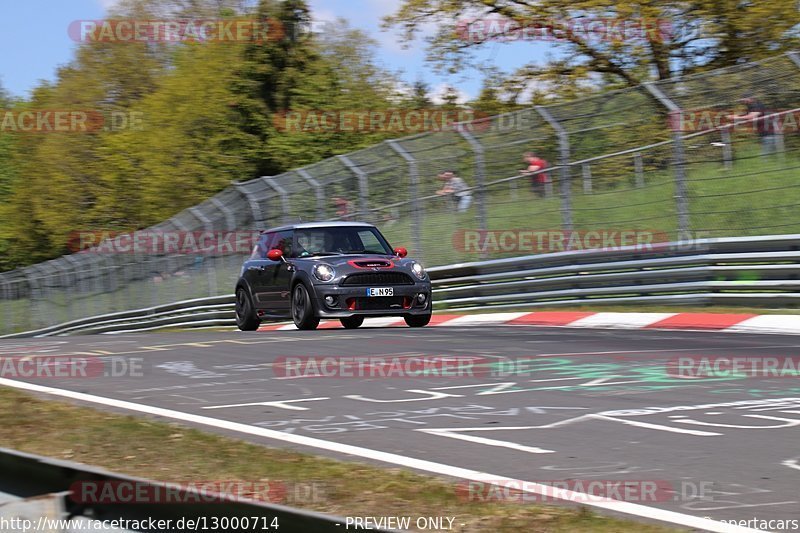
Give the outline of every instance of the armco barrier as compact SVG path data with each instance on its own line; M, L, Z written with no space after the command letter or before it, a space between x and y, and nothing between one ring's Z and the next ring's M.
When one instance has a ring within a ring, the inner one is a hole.
M612 250L572 251L450 265L428 269L433 282L435 309L464 310L615 304L646 304L792 306L800 304L800 235L776 235L772 236L709 239L654 245L652 249L625 247ZM181 327L234 326L233 295L190 300L152 308L87 318L39 330L10 335L3 338L136 331Z
M127 482L131 483L145 494L153 492L150 488L158 488L161 494L166 492L167 484L112 473L104 470L74 463L42 457L0 448L0 492L8 493L30 502L50 500L50 508L63 510L64 516L57 517L48 512L48 518L84 517L96 520L125 520L129 521L170 520L173 525L181 519L197 521L210 515L218 518L259 520L276 518L281 532L297 533L316 532L341 532L345 519L275 504L252 501L244 501L239 497L219 495L224 504L216 505L203 505L184 502L205 501L209 494L195 492L191 487L181 487L169 493L177 496L169 503L153 502L126 504L117 502L107 503L78 503L80 498L72 498L70 492L79 482L91 482L96 484Z

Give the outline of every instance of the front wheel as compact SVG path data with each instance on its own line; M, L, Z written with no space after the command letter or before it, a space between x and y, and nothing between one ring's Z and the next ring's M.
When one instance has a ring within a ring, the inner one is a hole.
M237 326L241 331L256 331L260 325L260 321L254 309L249 296L244 288L240 287L236 293L235 313Z
M358 316L353 317L343 318L340 321L345 329L355 329L361 326L364 321L364 317Z
M298 283L293 292L291 306L293 321L297 328L301 330L315 330L319 324L320 319L315 316L313 308L307 289L302 283Z
M431 318L431 314L424 315L417 315L409 316L405 317L406 324L410 327L423 327L429 324Z

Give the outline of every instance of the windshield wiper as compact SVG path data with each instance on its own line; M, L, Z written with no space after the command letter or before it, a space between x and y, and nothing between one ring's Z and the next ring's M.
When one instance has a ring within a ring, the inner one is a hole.
M363 250L359 250L357 251L350 251L346 253L353 254L371 254L388 255L392 255L384 251Z
M308 253L305 255L300 254L302 255L299 257L304 257L323 256L335 256L344 255L344 254L337 252L316 252L314 253Z

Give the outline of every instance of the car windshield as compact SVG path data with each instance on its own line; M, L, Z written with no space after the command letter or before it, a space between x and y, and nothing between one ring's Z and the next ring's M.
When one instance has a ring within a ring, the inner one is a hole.
M381 254L392 255L392 249L377 229L372 227L344 226L342 227L327 227L300 229L296 230L297 257L304 257L324 255L355 254Z

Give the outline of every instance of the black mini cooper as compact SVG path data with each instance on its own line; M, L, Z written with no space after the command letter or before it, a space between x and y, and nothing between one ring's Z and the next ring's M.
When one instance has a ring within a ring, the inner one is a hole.
M386 316L402 316L410 327L424 327L430 322L432 308L430 279L421 264L405 257L407 253L404 248L393 249L375 226L357 222L327 222L323 223L306 223L276 228L263 232L250 258L244 263L236 288L236 319L239 329L246 331L256 330L264 318L291 317L300 330L314 330L322 318L339 319L344 327L351 329L361 326L365 317Z

